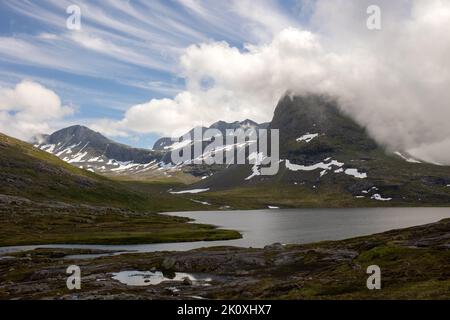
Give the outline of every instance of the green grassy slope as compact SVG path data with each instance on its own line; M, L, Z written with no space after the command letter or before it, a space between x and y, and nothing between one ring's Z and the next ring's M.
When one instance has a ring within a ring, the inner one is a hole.
M54 156L36 149L28 144L4 135L0 134L0 246L23 244L66 243L100 243L104 244L141 243L226 239L240 237L239 232L217 229L211 226L188 223L186 219L157 215L155 211L192 210L200 210L203 206L188 199L176 197L167 192L168 184L154 183L116 181L76 168Z
M176 198L165 192L170 186L160 183L147 183L119 181L114 181L105 177L75 167L46 152L41 151L22 141L0 134L0 194L19 196L35 200L58 201L70 202L144 210L169 210L184 207L188 209L194 209L198 207L194 202Z

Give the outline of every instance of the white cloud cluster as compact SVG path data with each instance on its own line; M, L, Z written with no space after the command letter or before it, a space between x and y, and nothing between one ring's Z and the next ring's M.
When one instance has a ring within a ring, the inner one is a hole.
M0 132L26 140L32 135L50 131L52 127L51 124L73 113L73 108L62 105L61 101L57 94L51 90L35 82L29 81L23 81L14 88L0 88Z
M345 111L352 115L358 122L367 127L376 139L391 149L411 150L414 154L429 161L450 164L450 89L450 38L445 34L450 28L450 2L441 0L391 1L376 1L382 11L382 30L372 31L366 28L367 13L365 9L375 1L336 1L318 0L315 5L310 21L309 30L291 27L276 33L270 42L246 46L243 51L224 42L209 42L191 46L183 54L180 62L187 85L186 91L179 94L173 99L154 99L146 103L131 107L120 121L108 124L119 131L154 132L169 135L188 129L195 125L209 124L217 120L236 120L251 118L257 121L270 121L277 101L283 93L289 90L299 94L307 92L327 93L339 98Z
M291 66L303 67L304 71L297 74L300 78L313 76L320 65L312 66L307 57L314 55L316 51L321 49L312 33L288 27L275 37L271 44L263 46L247 46L245 53L230 46L225 42L213 42L190 46L181 58L181 67L187 82L187 90L180 93L172 99L153 99L149 102L131 107L125 114L121 121L113 122L103 120L94 125L99 130L107 133L131 131L142 133L154 132L165 135L176 136L185 132L194 126L208 125L217 120L234 121L249 118L259 121L270 121L275 104L282 94L296 83L299 78L293 74L286 80L285 75L292 73Z

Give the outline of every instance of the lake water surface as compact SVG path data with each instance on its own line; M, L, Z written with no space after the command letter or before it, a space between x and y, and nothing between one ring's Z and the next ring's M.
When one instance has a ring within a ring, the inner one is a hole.
M435 222L445 218L450 218L450 208L365 208L361 209L281 209L246 211L193 212L173 213L168 214L192 218L197 222L215 225L223 228L237 230L243 234L243 239L215 242L228 245L248 247L261 247L278 242L285 244L297 244L308 243L326 240L337 240L383 232L389 230L414 226Z
M121 245L51 245L8 247L0 247L0 254L4 255L10 252L29 250L36 248L73 248L124 251L146 252L161 251L178 251L218 245L249 247L263 247L272 243L298 244L329 240L337 240L377 233L395 229L421 225L438 221L444 218L450 218L450 208L359 208L357 209L274 209L246 211L217 211L195 212L178 212L166 214L193 218L195 222L215 225L223 228L237 230L243 234L243 239L223 241L204 241L180 243Z

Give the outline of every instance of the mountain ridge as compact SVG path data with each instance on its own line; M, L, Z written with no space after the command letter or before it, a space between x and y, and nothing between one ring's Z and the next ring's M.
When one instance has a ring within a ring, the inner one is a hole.
M266 129L269 125L269 123L258 123L250 119L246 119L242 121L227 122L221 120L214 123L208 127L201 127L203 133L206 129L216 129L220 131L225 137L226 134L226 130L236 130L241 128L243 129L254 128L257 130L262 129ZM163 137L154 142L153 150L167 150L177 142L175 141L179 141L182 137L174 138L167 137ZM185 134L186 135L192 136L195 129L195 127Z

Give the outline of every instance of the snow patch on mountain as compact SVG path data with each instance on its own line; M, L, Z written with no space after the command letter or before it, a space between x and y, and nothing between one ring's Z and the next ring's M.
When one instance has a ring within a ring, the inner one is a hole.
M359 172L358 169L350 168L345 170L345 174L348 175L352 176L356 178L363 179L367 178L367 174L365 173Z
M114 172L123 171L128 171L132 170L136 171L140 171L144 170L148 168L152 165L156 163L156 161L152 161L149 163L145 164L135 163L131 161L129 162L121 162L113 160L112 162L114 166L118 166L110 170ZM158 165L154 166L157 167L157 166Z
M396 153L395 151L395 154L403 159L408 162L413 163L421 163L421 162L413 158L409 157L408 157L397 151Z
M65 161L69 163L76 163L87 162L83 160L85 156L89 153L85 152L80 152L75 155L75 156L71 158L67 157L63 159Z
M287 168L292 171L313 171L318 169L331 170L333 166L340 167L341 167L345 164L332 159L329 163L321 162L309 166L299 165L291 163L289 160L285 160L286 168Z
M208 188L204 188L206 189L194 189L190 190L176 191L178 192L172 191L169 193L173 194L195 194L209 191L210 189Z
M369 188L371 189L361 191L363 194L367 194L373 191L377 191L379 190L378 188L374 186L375 187Z
M390 201L393 199L391 198L384 198L379 194L378 193L373 195L372 195L371 199L379 201Z
M308 143L314 139L315 138L319 136L319 134L318 133L312 134L306 133L308 134L306 134L302 136L295 140L298 142L303 142L303 141L307 143Z
M189 199L193 202L198 203L204 205L211 206L211 204L207 202L203 201L196 200L194 199Z
M248 158L250 162L253 162L254 164L252 168L252 174L245 179L246 180L251 180L253 177L261 175L259 168L259 167L262 163L266 157L265 158L264 153L260 152L261 153L253 152L254 153L250 154Z
M300 165L291 163L290 160L285 160L286 168L292 171L313 171L319 169L323 169L320 173L320 177L325 176L329 171L334 170L334 173L343 173L347 175L352 176L359 179L363 179L367 178L367 173L358 171L359 170L354 168L350 168L344 169L343 167L345 164L336 160L332 160L330 157L321 162L311 165Z
M56 145L52 144L48 144L46 145L42 145L40 149L49 153L53 153L56 147Z

